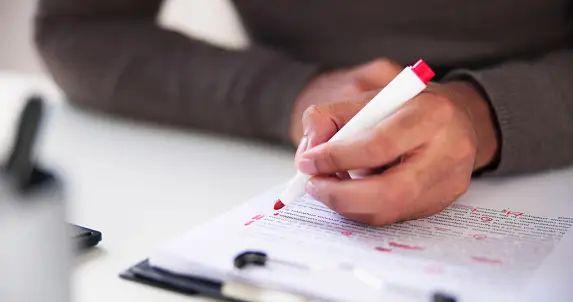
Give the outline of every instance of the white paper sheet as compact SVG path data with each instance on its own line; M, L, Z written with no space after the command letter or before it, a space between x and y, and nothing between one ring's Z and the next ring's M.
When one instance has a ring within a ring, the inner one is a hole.
M426 300L432 292L438 290L456 295L460 301L479 301L486 295L489 301L509 301L528 279L573 225L571 202L560 197L555 200L540 200L537 204L532 200L545 186L524 195L518 192L509 197L506 192L514 186L514 181L499 187L499 182L484 182L472 188L472 192L439 214L427 218L380 227L367 226L343 218L308 196L280 211L271 210L278 190L272 190L206 225L198 228L158 250L150 259L152 265L181 274L204 276L219 280L240 280L262 285L290 290L302 294L331 300L356 301L383 299L410 301ZM239 272L231 266L233 257L244 250L263 250L272 258L308 267L303 269L271 264L265 269L252 268ZM493 206L488 202L479 202L481 194L497 201ZM516 183L539 183L539 179L527 178Z

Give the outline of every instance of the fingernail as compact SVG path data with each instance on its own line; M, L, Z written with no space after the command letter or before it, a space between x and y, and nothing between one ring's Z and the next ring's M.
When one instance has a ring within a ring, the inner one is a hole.
M315 198L317 197L317 190L316 185L311 181L313 180L308 180L305 186L305 189L306 193L307 193Z
M317 170L315 161L312 159L304 158L299 161L298 166L299 171L306 174L310 175L314 175L318 172Z
M304 135L301 139L297 148L296 154L298 154L302 153L307 150L308 146L308 136L306 135Z

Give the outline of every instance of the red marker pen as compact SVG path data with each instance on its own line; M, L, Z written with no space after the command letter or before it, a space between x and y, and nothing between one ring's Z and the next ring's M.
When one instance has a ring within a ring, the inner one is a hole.
M371 128L395 112L408 101L413 98L421 92L427 87L427 83L433 78L435 74L429 66L420 58L413 66L409 66L404 69L364 107L343 127L328 141L334 141L351 137L359 133ZM305 185L312 175L308 175L298 172L290 181L285 191L283 191L274 205L274 209L278 210L301 197L305 192Z

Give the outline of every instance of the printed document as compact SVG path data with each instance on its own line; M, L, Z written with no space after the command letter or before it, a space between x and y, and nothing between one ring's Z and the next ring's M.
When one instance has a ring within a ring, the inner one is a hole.
M477 184L472 192L443 211L431 217L379 227L364 225L342 217L308 195L279 211L273 211L272 206L281 188L269 191L246 204L190 232L159 249L150 259L151 265L180 274L225 281L230 280L289 291L319 300L358 301L389 299L393 301L427 301L434 292L442 292L456 296L459 301L479 301L486 295L489 301L510 301L567 233L573 224L573 207L569 205L573 201L559 200L552 206L552 200L541 200L536 204L533 196L524 196L527 191L515 194L506 194L512 183L500 186L494 183ZM264 251L271 259L265 267L251 267L241 270L233 268L233 257L245 250ZM480 198L490 198L489 202L479 202Z

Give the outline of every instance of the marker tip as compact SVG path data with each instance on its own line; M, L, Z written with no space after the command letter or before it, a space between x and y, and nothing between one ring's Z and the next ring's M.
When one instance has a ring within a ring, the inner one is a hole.
M278 199L274 205L274 210L279 210L283 208L285 206L280 199L279 200Z

